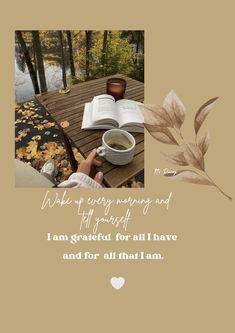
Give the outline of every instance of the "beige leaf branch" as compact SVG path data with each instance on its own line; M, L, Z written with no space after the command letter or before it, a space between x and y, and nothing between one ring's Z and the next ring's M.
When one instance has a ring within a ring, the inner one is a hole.
M179 152L168 154L161 152L162 156L168 161L176 165L184 166L188 165L187 161L185 159L184 154L183 152Z
M216 97L209 100L200 107L196 114L194 122L195 133L197 134L202 124L213 107L215 103L218 98L219 97Z
M207 151L209 146L210 136L208 131L203 135L202 135L198 141L198 144L197 144L202 153L203 157L205 155Z
M160 106L152 105L144 104L146 105L140 105L140 108L143 114L144 118L144 122L145 124L161 126L166 127L173 127L172 121L165 109Z
M185 143L184 148L184 155L185 159L188 163L188 165L191 165L200 170L204 171L205 169L204 162L204 158L201 151L198 147L198 146L192 143L188 142L189 143Z
M194 127L196 135L196 143L186 142L180 130L185 118L186 111L185 107L173 90L172 90L165 99L162 107L151 105L142 105L141 110L144 117L145 127L154 139L163 143L170 144L174 144L180 146L180 151L171 154L161 153L167 161L180 166L192 166L201 171L200 173L190 170L182 170L175 173L164 175L176 180L197 184L214 186L225 196L231 200L233 199L223 191L210 177L206 171L204 157L208 149L210 138L208 131L197 140L197 134L201 126L218 98L219 97L212 98L201 106L197 112L194 121ZM172 128L174 132L173 134L168 128ZM180 139L175 138L176 133Z
M187 182L195 184L208 185L209 185L213 186L214 184L209 180L205 177L201 175L194 171L190 170L182 170L175 173L169 173L165 174L165 176L170 177L175 180Z
M166 127L156 125L144 124L145 128L146 128L153 138L163 143L169 144L178 145L178 144L174 137L171 133L169 129Z
M180 129L183 123L185 118L186 110L184 105L177 95L176 95L174 91L172 90L166 97L163 103L163 108L166 110L170 117L174 127L178 129Z

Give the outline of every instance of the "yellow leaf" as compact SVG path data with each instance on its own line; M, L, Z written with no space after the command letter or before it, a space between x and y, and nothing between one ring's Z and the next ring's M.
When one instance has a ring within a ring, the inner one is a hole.
M65 150L63 146L58 146L56 150L56 153L57 155L61 155L65 153Z
M63 89L63 88L59 90L59 93L62 94L66 94L70 92L70 89Z
M19 149L16 149L16 156L20 159L21 159L27 155L26 147L22 146L24 147L20 147Z
M47 129L55 126L55 122L49 122L45 124L44 123L44 128L46 128Z
M32 140L36 140L37 141L41 140L41 136L39 135L35 135L37 136L34 136L33 135Z
M26 150L30 153L31 157L33 157L37 155L37 151L38 143L35 141L30 141L28 144L28 146Z
M23 116L27 119L29 117L31 117L36 114L35 113L34 111L27 110L22 112L22 116Z
M73 151L75 159L80 163L84 158L83 157L78 151L77 148L73 148Z
M36 128L39 130L43 130L44 128L44 126L39 124L38 126L37 124Z
M60 125L62 128L66 128L70 126L69 122L67 120L62 122L61 121Z
M20 108L21 106L17 104L15 104L15 111L17 112Z

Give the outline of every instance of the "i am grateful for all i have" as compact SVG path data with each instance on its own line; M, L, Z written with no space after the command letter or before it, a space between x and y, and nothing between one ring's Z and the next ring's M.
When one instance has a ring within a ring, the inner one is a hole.
M174 234L166 234L146 233L142 233L130 235L126 234L116 233L112 239L112 237L111 233L107 234L100 233L96 234L74 234L70 235L62 234L57 234L47 233L47 241L59 241L63 242L64 241L68 242L72 244L75 244L81 241L113 241L111 240L120 241L177 241L178 236Z

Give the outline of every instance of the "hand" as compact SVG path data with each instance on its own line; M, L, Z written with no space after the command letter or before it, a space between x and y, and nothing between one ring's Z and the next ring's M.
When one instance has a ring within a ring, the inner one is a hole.
M99 166L103 163L102 162L95 159L97 153L96 149L93 149L92 151L85 160L82 160L78 167L77 172L80 172L85 174L89 176L91 169L91 167L92 165ZM97 183L101 184L103 180L103 174L102 172L98 172L95 176L94 179Z

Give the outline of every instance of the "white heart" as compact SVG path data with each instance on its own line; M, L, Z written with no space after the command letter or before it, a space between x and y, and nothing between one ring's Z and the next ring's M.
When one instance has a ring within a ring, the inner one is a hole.
M125 279L122 277L112 277L110 280L111 284L113 288L117 289L117 290L122 288L125 282Z

